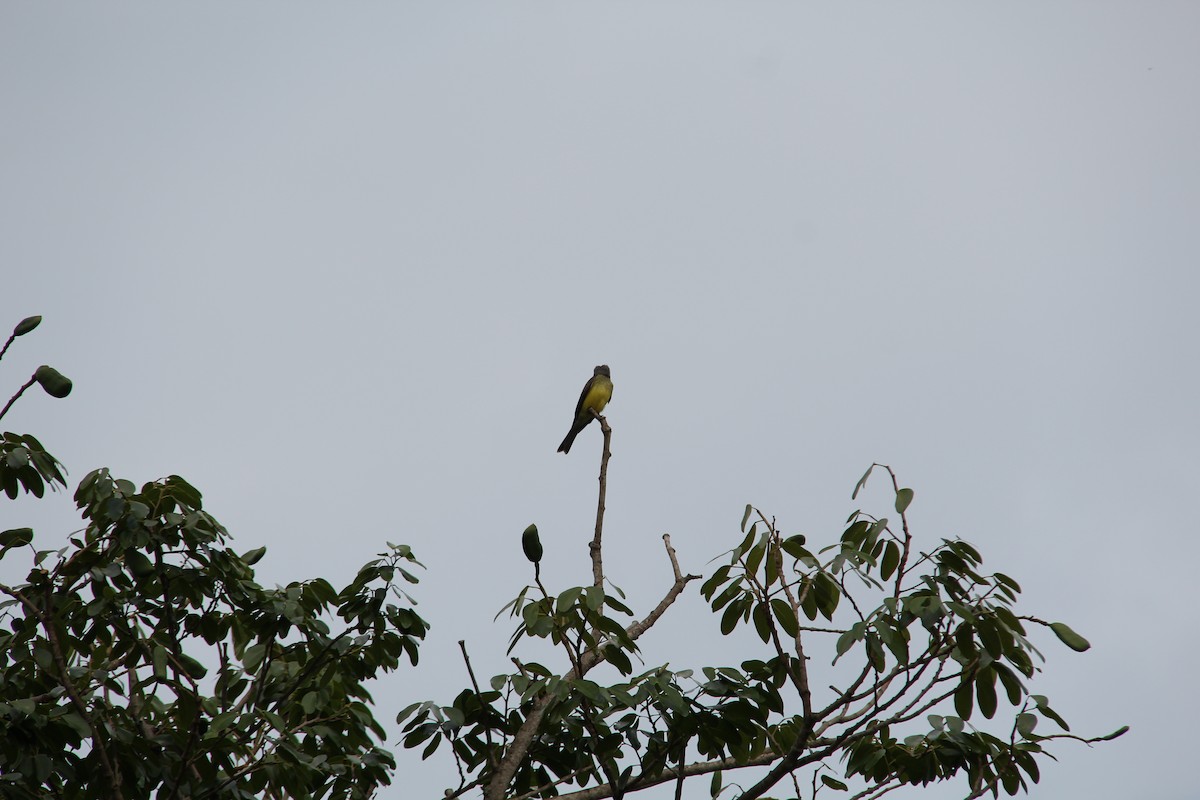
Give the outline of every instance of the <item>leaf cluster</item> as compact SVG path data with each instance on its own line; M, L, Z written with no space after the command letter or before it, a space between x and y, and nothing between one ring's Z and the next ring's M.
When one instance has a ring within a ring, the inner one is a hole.
M940 539L932 548L918 548L907 518L915 493L892 480L895 522L856 510L831 545L811 550L805 535L781 535L774 521L748 505L739 542L700 587L721 635L748 626L765 648L734 665L672 670L667 664L633 674L638 636L645 632L617 589L615 597L599 585L568 588L551 597L538 579L504 608L517 621L508 653L530 639L547 639L566 655L566 670L513 658L517 671L492 677L487 689L466 688L448 705L416 702L401 713L405 745L428 757L447 741L463 779L446 793L453 798L481 786L485 797L618 797L663 783L709 774L711 792L750 800L789 780L797 794L805 769L815 789L846 790L856 780L874 797L892 788L964 777L972 794L1015 793L1038 781L1048 739L1075 738L1045 697L1027 689L1043 659L1027 635L1029 624L1050 627L1071 649L1086 650L1088 644L1067 626L1018 613L1019 583L1003 573L983 571L979 550L961 539ZM816 659L840 671L841 681L826 690L813 686L809 668ZM620 679L603 683L587 674L602 663L613 666ZM757 767L750 784L726 784L726 775ZM501 794L495 780L515 754L521 754ZM1061 732L1043 735L1036 730L1039 720L1050 720ZM989 724L1003 716L1011 722L999 729ZM832 776L839 760L845 781ZM1012 712L1000 715L1002 699Z
M263 547L240 555L227 546L228 532L203 509L201 494L178 475L137 487L100 469L86 475L74 495L86 527L59 550L35 550L29 528L0 534L1 557L11 558L22 546L33 552L33 566L22 585L1 586L0 621L0 795L35 798L136 798L367 797L390 780L395 760L378 742L384 731L373 716L365 681L398 667L402 657L413 664L427 628L400 587L417 581L405 565L416 563L407 547L397 547L366 565L342 591L320 578L267 589L255 580L253 566L266 553ZM60 481L56 461L31 458L29 462ZM16 437L13 446L41 452L31 437Z

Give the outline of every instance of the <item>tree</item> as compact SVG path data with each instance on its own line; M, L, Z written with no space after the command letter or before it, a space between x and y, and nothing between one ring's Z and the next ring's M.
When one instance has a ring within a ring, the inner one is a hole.
M504 609L517 621L509 649L516 670L480 685L461 642L468 683L449 705L419 701L399 713L403 744L429 757L447 743L459 777L446 796L513 800L538 797L621 798L664 784L702 783L710 795L750 800L778 791L800 798L854 789L854 798L877 798L897 787L965 777L969 796L1014 794L1038 780L1047 744L1059 739L1105 740L1075 736L1045 698L1027 688L1040 669L1027 628L1048 625L1065 645L1083 652L1089 644L1067 626L1017 611L1018 583L1004 574L984 574L980 552L960 539L919 546L906 514L914 495L888 466L873 465L855 487L854 497L877 469L889 478L896 521L855 511L838 539L816 550L801 536L785 536L769 515L747 506L737 543L710 577L683 574L668 536L662 537L670 576L655 607L637 616L605 576L602 537L612 428L596 413L603 433L598 510L590 549L592 584L550 593L540 575L542 549L535 525L521 535L534 578ZM175 474L139 487L102 469L86 474L73 494L86 525L61 548L37 550L30 527L0 532L0 560L28 552L33 564L21 585L0 584L0 798L368 798L389 783L395 766L364 682L416 661L428 625L412 610L415 558L408 546L391 545L341 590L317 577L270 590L256 583L253 567L266 551L234 552L228 532L204 508L200 492ZM639 640L653 632L684 591L698 581L722 635L748 625L763 646L734 665L636 670ZM9 499L67 486L61 464L32 436L6 433L0 439L0 485ZM35 382L55 398L69 395L70 380L43 365L0 410L0 419ZM557 669L519 656L535 640L549 640L563 655ZM814 685L814 664L835 663L835 686ZM0 354L41 322L33 316L19 323Z
M13 798L196 800L200 798L367 798L389 783L395 760L377 741L385 734L372 712L365 681L398 667L403 656L415 665L426 626L401 588L417 579L406 567L416 563L408 547L394 546L364 566L349 585L339 590L319 578L269 590L255 582L253 566L266 552L261 548L238 554L228 547L229 533L203 508L201 493L176 475L138 487L101 469L85 475L74 494L86 526L61 549L35 550L31 528L0 532L0 559L28 549L34 562L24 584L0 588L0 797ZM9 499L67 485L58 461L32 436L5 433L0 441L0 482ZM7 403L0 418L35 381L57 398L70 393L70 380L44 366ZM37 327L38 317L20 323L7 343Z
M982 555L966 541L944 539L930 547L919 546L906 514L914 495L887 465L873 464L854 489L854 499L876 469L889 478L896 521L855 510L838 540L814 552L803 536L782 536L774 519L747 505L740 540L700 589L725 635L751 624L764 650L735 664L674 672L665 665L635 672L638 641L653 629L696 575L682 575L669 535L662 537L671 572L659 604L640 618L606 587L602 542L611 427L599 416L604 437L596 527L590 547L594 583L551 594L541 580L536 526L523 533L524 552L534 564L534 582L505 607L518 622L509 653L530 639L548 639L564 653L560 670L514 657L515 672L494 676L482 690L467 659L471 682L448 706L417 702L400 713L406 748L422 747L426 759L447 741L461 777L446 797L482 794L488 800L560 797L581 800L620 798L669 782L681 798L685 781L704 777L710 796L751 800L779 790L798 799L855 788L854 798L877 798L902 785L923 785L965 776L968 797L1016 793L1037 782L1048 743L1061 738L1092 742L1116 738L1127 728L1093 739L1076 736L1046 698L1026 686L1038 673L1040 655L1026 636L1028 626L1047 626L1071 649L1084 652L1090 645L1069 627L1016 611L1020 585L1010 576L982 571ZM816 658L841 665L840 681L826 691L813 685L809 668ZM605 684L591 678L605 664L617 679ZM1048 721L1058 732L1037 731Z

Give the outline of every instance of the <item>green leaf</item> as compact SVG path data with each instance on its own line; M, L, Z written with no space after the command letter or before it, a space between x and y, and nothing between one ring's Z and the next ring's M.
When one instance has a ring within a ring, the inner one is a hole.
M746 525L751 515L752 511L752 504L747 504L745 508L744 514L740 526L740 530L744 533L746 530Z
M764 643L770 642L771 636L771 624L769 608L766 603L759 603L754 606L752 616L753 622L757 632Z
M997 695L995 686L996 676L995 672L989 668L984 668L977 673L975 679L976 693L979 709L985 718L990 719L994 716L997 709Z
M15 547L27 545L32 541L34 532L31 528L26 527L6 530L0 533L0 551Z
M1016 723L1017 730L1022 737L1027 739L1031 737L1037 724L1038 719L1036 715L1029 713L1022 713L1017 716Z
M42 365L34 372L34 378L49 395L60 399L69 395L72 389L72 382L56 370L48 365Z
M831 620L840 600L841 593L838 584L830 576L823 572L816 575L813 586L816 593L816 602L821 612L827 619Z
M997 572L992 576L1000 585L1005 586L1012 590L1015 593L1021 593L1021 586L1013 579L1005 574Z
M723 565L716 570L712 576L705 581L701 588L701 594L707 600L711 600L717 588L727 580L731 568L730 565Z
M711 604L714 611L718 610L742 593L742 578L737 578L729 584Z
M743 598L731 603L730 603L723 613L720 624L720 630L723 635L729 635L735 628L744 607Z
M1010 703L1015 706L1019 704L1024 692L1024 688L1021 683L1019 678L1006 665L997 662L992 665L1005 689Z
M16 337L22 336L34 330L39 325L42 320L40 315L28 317L20 321L13 330L13 336Z
M584 591L583 587L569 587L560 593L556 599L555 612L560 615L565 614L577 604L582 596Z
M783 575L783 554L780 548L772 542L769 548L767 554L765 571L767 576L766 583L768 587L777 581L781 580Z
M757 537L757 523L752 523L744 538L738 547L734 552L734 561L747 551Z
M882 618L874 625L881 639L898 663L906 665L909 661L908 636L907 629L902 627L893 628L887 618Z
M198 490L181 477L177 475L170 475L163 484L170 492L171 496L190 509L202 509L202 495Z
M836 656L835 661L851 649L857 641L861 638L862 634L857 623L855 626L841 634L836 643Z
M751 548L745 560L745 570L748 575L754 575L762 561L766 552L766 548L763 542Z
M780 624L780 625L789 636L795 637L799 631L799 625L797 615L788 602L780 598L773 598L771 601L771 607L773 614Z
M979 638L989 655L996 659L1002 658L1004 650L1002 640L993 618L981 618L975 627Z
M243 666L247 672L254 672L261 664L267 652L267 644L259 643L248 647L242 657Z
M522 535L522 545L523 551L526 557L531 563L538 564L543 556L543 548L539 536L537 528L535 524L531 524L524 531Z
M168 665L169 655L167 649L162 645L156 645L152 653L153 671L154 677L159 680L164 680L168 675Z
M723 770L716 770L714 773L710 783L710 798L717 798L722 790Z
M1130 726L1126 725L1111 733L1098 738L1097 741L1110 741L1122 736L1130 730Z
M894 541L888 541L885 548L880 567L880 577L885 581L889 580L898 567L901 554L901 550L898 544Z
M865 485L874 468L874 464L871 465L861 477L857 483L852 494L852 500L856 498L858 494Z
M913 489L908 488L901 488L896 492L895 507L897 512L903 514L912 502L914 495Z
M92 731L86 720L77 713L72 712L64 715L61 720L73 729L75 733L81 737L87 737L91 735Z
M1043 715L1054 721L1065 731L1070 731L1070 728L1066 721L1060 716L1049 706L1047 697L1040 695L1031 695L1031 698L1035 703L1038 709Z
M858 520L846 528L841 537L841 541L845 544L856 549L860 549L868 532L871 527L871 523L866 520Z
M229 711L216 715L211 722L205 734L206 739L216 738L223 730L231 725L238 718L238 711Z
M954 704L957 714L961 719L966 720L970 719L973 711L974 703L974 695L972 682L968 679L964 679L960 684L954 695Z
M801 584L801 607L807 618L811 621L815 620L818 614L817 594L814 583L808 579Z
M1086 639L1075 632L1068 626L1064 623L1058 622L1049 624L1051 629L1057 636L1060 640L1070 648L1078 652L1084 652L1090 649L1090 644Z
M268 549L265 546L253 549L240 556L242 560L246 565L255 565L265 554Z
M886 669L886 659L883 647L877 634L870 630L865 637L868 659L872 667L876 672L881 673Z
M848 785L825 774L821 774L822 783L826 786L835 790L844 791L848 790Z
M802 535L796 535L787 538L781 542L781 546L784 551L796 559L811 559L812 555L804 546L806 542L806 537Z
M134 578L139 580L147 578L155 574L156 568L154 564L145 554L138 550L131 548L125 552L124 557L125 566L129 572Z
M609 645L604 652L606 660L615 667L623 675L630 675L633 669L630 659L618 645Z
M188 676L194 679L198 679L202 678L206 675L208 670L197 660L186 654L179 654L179 660L185 671Z

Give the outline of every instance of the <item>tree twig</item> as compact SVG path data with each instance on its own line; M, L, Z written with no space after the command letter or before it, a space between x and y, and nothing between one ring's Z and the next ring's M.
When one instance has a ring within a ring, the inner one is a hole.
M602 587L604 580L604 575L602 559L602 541L603 521L606 501L607 473L608 462L611 456L610 444L612 431L605 418L593 410L592 414L600 423L603 434L603 443L602 456L599 477L599 486L597 512L593 539L589 545L593 571L593 586Z
M475 691L477 697L482 707L483 703L481 691L472 667L467 650L465 646L465 640L459 640L458 642L470 680ZM485 736L488 748L487 753L488 766L493 770L496 768L493 741L491 735L491 726L485 727Z
M20 388L6 404L0 412L0 419L4 416L19 397L36 382L36 376L33 376L23 385Z

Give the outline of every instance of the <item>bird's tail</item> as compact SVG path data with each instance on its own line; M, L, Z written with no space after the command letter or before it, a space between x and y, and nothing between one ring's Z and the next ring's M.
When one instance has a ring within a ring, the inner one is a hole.
M564 439L558 448L557 452L568 453L579 431L573 427Z

